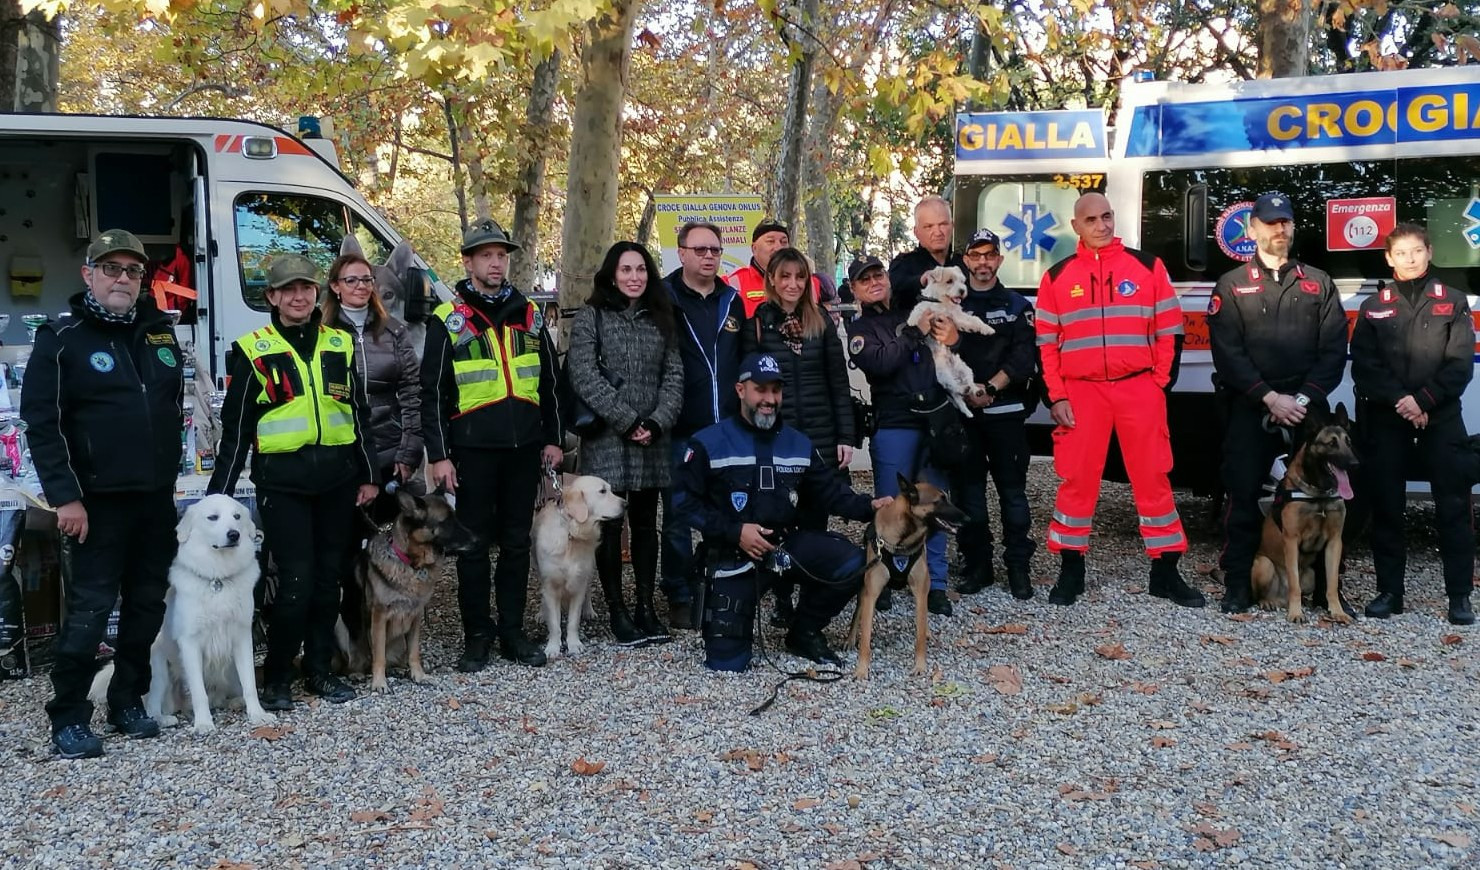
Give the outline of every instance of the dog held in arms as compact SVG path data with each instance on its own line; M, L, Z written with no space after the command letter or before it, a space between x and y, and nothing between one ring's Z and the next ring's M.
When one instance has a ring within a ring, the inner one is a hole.
M963 414L969 417L974 414L963 398L977 389L971 369L952 349L941 344L929 335L929 327L921 325L926 318L950 320L961 332L975 333L986 336L994 334L994 330L979 318L965 311L961 304L967 292L965 276L958 267L937 267L925 273L926 282L922 290L921 299L912 310L906 323L925 333L931 350L937 381L946 390L952 401Z
M1271 510L1264 520L1260 548L1252 565L1251 578L1254 599L1263 609L1274 610L1284 604L1289 622L1299 622L1303 620L1302 598L1315 592L1315 566L1319 558L1324 560L1327 600L1331 619L1339 624L1353 621L1339 601L1339 570L1347 501L1353 497L1348 471L1358 465L1350 434L1350 422L1344 405L1338 405L1335 416L1311 413L1299 428L1299 444L1277 489Z
M151 685L144 703L146 713L165 728L177 725L188 694L195 733L204 735L216 729L211 710L241 703L251 725L274 724L277 717L261 707L256 687L252 625L255 587L260 571L255 544L256 528L247 509L229 496L218 494L205 497L186 509L177 528L178 551L169 571L163 624L151 650ZM88 696L97 702L104 698L114 668L110 662L95 678Z
M863 583L848 640L850 646L857 642L858 655L854 673L855 679L867 680L871 658L871 633L876 600L886 585L894 588L909 587L914 597L916 626L914 675L924 675L926 665L927 603L930 581L925 555L926 539L935 530L955 534L967 517L938 488L926 482L912 483L901 474L898 479L899 495L889 504L876 511L874 520L866 534L866 564Z
M590 586L596 572L595 555L603 521L618 519L624 515L626 502L614 494L606 481L598 477L563 475L559 496L545 502L536 513L532 535L536 569L541 582L544 615L548 631L545 653L551 659L560 655L562 643L562 608L564 612L564 646L571 655L578 655L585 649L580 639L580 620L587 603Z
M386 674L388 664L407 665L411 681L422 684L428 679L421 662L421 630L426 607L450 557L481 545L477 536L458 521L453 509L440 490L420 497L404 486L395 493L400 511L395 521L372 536L354 564L353 577L360 590L361 609L358 636L352 637L343 619L336 625L336 635L347 673L371 673L371 690L378 692L389 691Z

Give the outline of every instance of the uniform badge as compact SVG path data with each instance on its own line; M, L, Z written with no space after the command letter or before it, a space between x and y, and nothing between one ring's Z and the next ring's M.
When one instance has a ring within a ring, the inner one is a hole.
M157 350L157 355L160 361L169 367L173 368L177 366L177 361L171 349L167 347L162 347Z
M1123 297L1129 297L1134 295L1138 291L1138 286L1133 281L1126 279L1118 283L1116 287L1117 294Z
M865 345L865 338L861 335L856 335L850 339L849 346L849 353L855 355L861 353Z
M1454 309L1454 303L1447 303L1439 304L1437 303L1432 306L1432 314L1439 316L1452 316Z
M1397 313L1396 309L1381 309L1379 310L1370 310L1366 312L1367 319L1384 319L1392 317Z
M724 332L738 332L740 328L740 323L738 318L732 315L726 318L723 325Z
M1071 289L1069 294L1070 298L1078 298L1083 297L1085 292L1083 287L1076 283Z
M150 333L146 335L146 342L151 345L169 345L174 343L174 335L171 333Z
M748 503L748 492L738 491L730 493L730 498L732 505L737 512L743 511Z
M1253 285L1251 286L1240 286L1233 288L1233 292L1237 295L1248 295L1262 292L1263 289L1261 285Z
M683 462L687 463L694 457L694 452L691 447L686 449L683 458Z
M260 339L254 343L255 349L260 352L266 352L272 347L271 342L265 339Z
M463 329L466 323L466 319L464 315L457 312L453 312L447 316L445 323L449 333L460 333Z
M100 373L107 373L112 371L115 366L115 359L108 353L99 351L91 355L89 359L90 366Z
M542 312L537 306L533 308L532 314L530 331L536 333L540 331L544 328L545 322Z
M895 569L896 573L903 573L909 568L910 557L907 555L895 554L890 558Z
M1221 298L1218 294L1214 293L1210 297L1207 313L1210 316L1218 314L1221 309Z
M793 507L797 506L799 499L799 493L794 489L788 491L788 499Z
M335 349L342 347L343 342L341 338L336 335L329 336L329 345Z
M1300 289L1305 293L1315 295L1319 294L1322 289L1318 281L1311 280L1302 280L1300 283Z

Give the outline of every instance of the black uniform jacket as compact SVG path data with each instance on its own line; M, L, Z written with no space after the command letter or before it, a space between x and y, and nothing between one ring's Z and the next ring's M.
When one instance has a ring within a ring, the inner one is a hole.
M1397 281L1362 302L1351 345L1353 377L1357 396L1389 408L1405 395L1411 395L1424 412L1440 414L1459 410L1460 398L1473 377L1475 333L1466 293L1427 274L1413 281Z
M922 291L921 276L929 270L943 266L954 266L960 268L964 277L969 274L963 258L955 252L948 252L945 264L937 262L934 256L921 245L892 259L888 268L888 275L891 288L891 305L896 309L910 311L919 300Z
M1322 403L1343 379L1347 342L1347 322L1339 294L1327 272L1291 260L1275 272L1262 265L1257 254L1254 260L1222 275L1213 290L1207 316L1217 385L1258 405L1269 392L1302 393Z
M1030 388L1038 366L1033 306L1024 296L1003 286L999 280L990 290L969 289L961 308L986 322L995 331L991 337L962 332L955 351L971 368L976 382L985 383L999 372L1005 372L1010 379L1008 384L985 411L978 411L973 419L980 420L987 416L1018 411L1031 412L1035 406Z
M27 367L21 396L21 415L27 425L27 441L47 502L59 507L96 492L144 492L173 487L180 472L182 452L183 357L169 321L147 296L140 296L133 323L110 323L99 319L83 305L83 293L71 297L72 317L40 326Z

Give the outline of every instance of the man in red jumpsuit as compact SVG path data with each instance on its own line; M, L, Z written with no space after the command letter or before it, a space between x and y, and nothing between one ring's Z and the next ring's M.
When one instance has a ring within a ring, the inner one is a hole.
M1036 329L1050 411L1056 427L1053 433L1055 470L1062 479L1047 536L1048 549L1061 555L1060 574L1048 600L1070 606L1084 592L1085 558L1111 434L1117 434L1135 499L1142 539L1152 562L1149 593L1188 607L1204 607L1204 596L1184 584L1176 565L1187 544L1167 475L1172 465L1164 392L1171 380L1182 323L1180 306L1163 263L1154 256L1124 246L1114 232L1114 213L1104 195L1090 192L1076 202L1072 226L1080 240L1074 254L1047 270L1040 284Z

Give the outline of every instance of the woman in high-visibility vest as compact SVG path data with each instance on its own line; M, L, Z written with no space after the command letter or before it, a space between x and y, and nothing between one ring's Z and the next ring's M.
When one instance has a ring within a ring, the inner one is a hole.
M334 628L340 605L340 581L356 524L355 507L369 504L377 495L375 466L368 446L369 414L353 358L355 341L347 332L324 325L317 305L320 285L318 268L305 256L290 254L278 257L269 265L266 300L272 311L271 324L239 338L232 347L217 464L207 492L232 494L250 451L253 455L252 475L265 543L277 567L278 585L271 609L261 702L269 710L292 710L293 662L302 648L305 690L335 704L354 699L355 691L331 673Z

